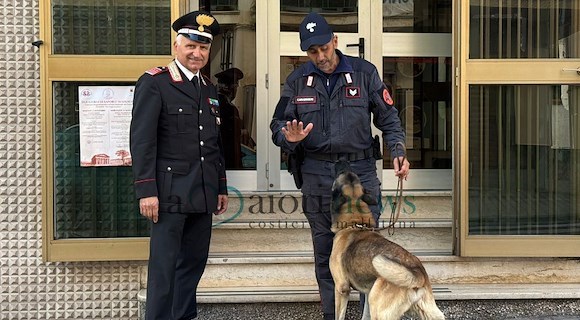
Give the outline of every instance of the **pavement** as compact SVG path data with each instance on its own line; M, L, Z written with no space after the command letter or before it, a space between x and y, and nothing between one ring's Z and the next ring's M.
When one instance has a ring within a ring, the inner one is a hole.
M556 299L549 300L467 300L437 301L438 306L448 319L491 320L580 320L580 300ZM198 320L244 320L248 319L257 320L322 320L319 303L249 303L247 304L199 304L198 309ZM361 319L361 310L358 302L350 302L347 311L346 320L356 320ZM416 318L404 317L403 320L415 320Z

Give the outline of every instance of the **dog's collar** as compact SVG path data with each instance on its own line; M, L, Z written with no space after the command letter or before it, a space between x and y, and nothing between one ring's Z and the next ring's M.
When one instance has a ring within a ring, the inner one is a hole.
M368 230L373 231L376 229L372 227L368 227L367 224L355 224L351 226L351 228L363 230Z

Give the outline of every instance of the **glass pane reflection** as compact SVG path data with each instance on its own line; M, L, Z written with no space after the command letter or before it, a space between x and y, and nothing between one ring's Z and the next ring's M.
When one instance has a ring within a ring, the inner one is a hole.
M413 32L420 33L451 33L452 27L452 0L446 0L383 0L383 32L405 32L409 33Z
M304 17L311 12L319 12L327 21L331 25L334 32L358 32L358 0L316 0L312 1L308 0L281 0L281 9L280 18L281 22L280 31L289 31L298 32L299 25Z
M413 169L450 169L452 153L452 116L451 93L451 57L384 57L383 62L383 80L392 93L406 136L407 155ZM384 168L392 168L393 166L388 149L384 146Z
M225 10L230 6L235 6L237 11L216 11L212 13L220 23L221 33L214 39L212 46L211 75L218 89L221 113L221 131L227 170L255 170L257 158L256 132L257 128L256 118L257 114L255 94L256 90L256 47L255 8L254 1L247 0L243 1L219 1L220 8ZM218 79L217 74L221 74Z
M494 1L470 0L470 58L475 59L528 58L580 58L580 3L576 0L540 1L514 1L504 0Z
M580 107L580 87L569 85L487 85L470 87L469 120L469 235L580 235L580 125L578 114Z
M128 1L61 0L52 0L53 53L58 54L130 55L171 55L171 30L168 24L171 19L170 0Z
M54 143L53 147L54 167L54 217L55 239L88 238L141 237L149 235L148 222L139 215L138 202L135 198L133 183L133 175L130 166L106 167L80 167L80 160L78 94L78 87L89 85L134 85L134 83L119 83L55 82L53 86L54 106Z

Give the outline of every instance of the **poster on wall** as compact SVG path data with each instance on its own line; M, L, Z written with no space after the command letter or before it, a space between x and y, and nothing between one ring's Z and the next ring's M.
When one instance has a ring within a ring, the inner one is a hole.
M79 125L80 147L80 159L81 167L112 166L128 166L132 165L129 143L129 134L134 90L134 86L79 86Z

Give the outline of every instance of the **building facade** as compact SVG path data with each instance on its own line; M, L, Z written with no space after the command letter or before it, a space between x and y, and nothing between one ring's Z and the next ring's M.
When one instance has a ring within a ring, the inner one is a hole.
M339 47L345 54L361 56L374 63L391 91L407 135L408 156L413 169L405 190L402 216L392 239L421 257L432 277L437 299L466 299L497 298L497 287L508 295L522 288L534 289L518 298L580 298L580 116L580 4L574 0L538 1L490 0L279 1L89 0L21 0L3 4L3 56L1 128L0 257L0 319L136 319L139 315L139 294L146 287L147 223L139 214L133 192L130 157L121 147L108 154L97 152L82 166L87 137L97 144L99 135L87 135L83 99L86 92L115 93L122 88L130 88L144 71L172 61L170 23L183 13L203 7L215 14L224 32L212 44L211 63L203 72L210 77L233 66L243 71L235 101L241 120L241 167L228 168L231 208L224 216L216 217L209 264L201 286L201 302L316 301L309 227L301 212L300 195L285 167L283 154L271 143L268 125L287 75L308 58L299 49L298 24L309 11L323 13L338 35ZM383 189L383 220L388 221L396 185L388 161L378 161ZM93 111L90 125L109 124L123 116L122 110L110 118ZM122 146L124 123L116 123L110 134ZM548 282L558 290L541 290ZM469 293L467 286L482 289Z

